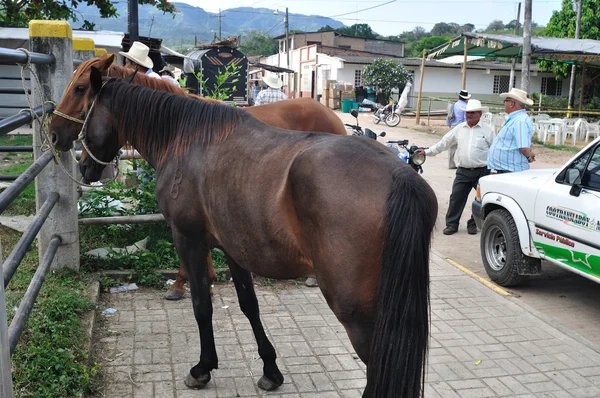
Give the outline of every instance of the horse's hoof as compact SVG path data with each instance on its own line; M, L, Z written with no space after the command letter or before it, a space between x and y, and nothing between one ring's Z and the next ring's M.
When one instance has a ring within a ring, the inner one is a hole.
M170 288L165 294L164 297L167 300L179 300L183 298L184 293L185 292Z
M205 387L211 379L211 377L210 373L202 375L199 379L195 378L189 373L186 378L184 382L187 387L193 389L201 389Z
M263 375L259 380L257 384L260 389L267 391L272 391L278 388L281 384L281 383L278 384L272 381Z
M305 282L305 285L308 287L317 287L319 286L316 278L314 277L308 277Z

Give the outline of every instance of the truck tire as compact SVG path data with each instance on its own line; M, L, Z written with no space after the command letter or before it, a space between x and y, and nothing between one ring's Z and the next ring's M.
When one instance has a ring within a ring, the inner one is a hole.
M519 274L519 265L523 262L528 262L539 261L538 259L527 257L521 250L518 232L515 222L509 211L502 209L498 209L489 213L485 218L482 228L480 244L483 264L486 271L491 280L500 285L505 287L516 286L525 280L528 276Z

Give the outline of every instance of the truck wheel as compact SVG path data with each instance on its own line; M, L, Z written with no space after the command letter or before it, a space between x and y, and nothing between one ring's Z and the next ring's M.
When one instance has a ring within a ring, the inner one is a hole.
M523 262L535 261L535 259L525 256L520 248L520 244L518 230L511 215L507 210L493 210L486 218L482 227L480 245L483 263L487 273L491 280L502 286L506 287L515 286L525 280L527 276L518 274L518 265Z

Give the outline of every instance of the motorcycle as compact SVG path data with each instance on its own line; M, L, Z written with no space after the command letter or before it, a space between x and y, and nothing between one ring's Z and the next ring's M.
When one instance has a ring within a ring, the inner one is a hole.
M374 124L377 124L383 120L388 126L393 127L397 126L401 120L399 113L398 102L394 102L385 106L380 105L376 104L377 109L375 111L372 116Z
M385 137L387 133L382 132L378 135L374 132L368 128L366 128L363 130L358 121L358 112L353 109L350 113L356 120L356 125L347 124L345 123L344 125L352 130L352 135L357 136L365 136L376 140L378 136L379 137Z
M417 150L424 150L428 147L409 146L409 140L400 140L398 141L386 141L386 146L394 153L403 161L407 163L418 173L422 174L423 170L422 166L426 160L426 155L422 152Z

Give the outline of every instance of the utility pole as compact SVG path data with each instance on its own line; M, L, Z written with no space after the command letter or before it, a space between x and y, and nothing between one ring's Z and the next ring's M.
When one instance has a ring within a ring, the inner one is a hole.
M221 23L221 10L219 7L219 14L218 18L219 24L219 40L222 40Z
M515 75L516 58L512 58L512 64L510 72L509 85L509 90L513 88L514 87ZM514 31L514 35L517 36L519 35L519 26L521 7L521 2L519 2L518 5L516 21Z
M155 21L155 17L153 16L152 15L151 25L149 30L148 37L151 37L151 33L154 21Z
M524 14L523 37L522 71L521 89L528 93L529 93L530 77L531 53L531 37L532 7L532 0L525 0Z
M568 109L572 109L574 105L575 95L576 73L577 68L575 63L573 63L571 71L570 84L568 102ZM580 34L580 30L582 7L582 0L577 0L576 5L576 22L575 39L579 39Z
M139 41L139 33L138 0L128 0L128 29L130 41L130 46L135 41Z
M290 53L289 32L289 24L288 11L288 7L286 7L285 21L285 25L286 45L286 51L287 63L286 67L291 70L290 65Z

